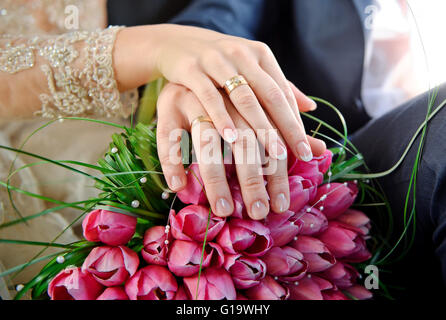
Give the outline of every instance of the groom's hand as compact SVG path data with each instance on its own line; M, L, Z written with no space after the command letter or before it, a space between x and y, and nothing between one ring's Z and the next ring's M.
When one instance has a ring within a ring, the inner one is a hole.
M233 212L234 208L229 185L226 176L221 149L221 139L212 122L208 121L193 121L199 117L208 118L208 114L196 96L188 89L180 85L168 84L163 90L158 101L158 118L157 135L158 151L163 171L169 186L174 191L179 191L186 187L186 176L179 152L179 139L181 130L186 130L192 134L192 139L207 197L214 213L220 216L228 216ZM254 130L240 114L226 96L222 93L221 97L230 116L241 135L231 146L243 199L250 217L257 220L265 218L270 210L279 213L288 210L290 200L287 170L287 159L278 159L269 157L266 164L270 171L265 176L267 183L266 188L263 172L260 153L257 138L258 130ZM319 140L307 137L315 155L321 155L325 150L325 144Z

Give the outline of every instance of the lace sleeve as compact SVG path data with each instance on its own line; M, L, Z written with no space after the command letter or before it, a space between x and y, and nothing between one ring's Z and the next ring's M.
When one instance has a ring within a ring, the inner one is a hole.
M78 31L57 36L22 38L4 35L0 37L0 81L8 84L8 89L0 92L0 97L5 94L9 96L5 99L1 99L8 102L7 108L11 109L23 103L24 99L21 95L28 95L25 101L33 106L31 111L36 115L49 118L68 116L128 116L137 99L137 90L120 95L114 75L112 59L113 48L116 35L122 27L111 27L104 30L91 32L87 31Z

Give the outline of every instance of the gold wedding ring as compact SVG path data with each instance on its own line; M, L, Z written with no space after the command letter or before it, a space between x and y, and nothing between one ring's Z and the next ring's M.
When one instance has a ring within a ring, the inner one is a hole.
M233 77L225 82L224 87L225 90L228 95L236 88L242 85L248 85L248 83L245 78L241 75L237 75Z
M211 119L207 117L203 116L199 116L195 118L191 123L191 128L198 123L205 122L213 123Z

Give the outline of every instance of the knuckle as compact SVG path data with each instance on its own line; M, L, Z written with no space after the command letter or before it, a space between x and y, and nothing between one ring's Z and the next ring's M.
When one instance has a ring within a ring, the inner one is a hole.
M254 176L249 176L244 179L243 181L243 185L248 191L257 190L263 187L263 179L261 176L257 175L252 175Z
M263 42L259 41L255 41L254 44L255 47L258 53L263 56L267 56L271 54L272 52L269 46Z
M272 86L266 90L266 98L267 102L271 104L276 105L283 102L284 98L282 91L277 87L276 86Z
M245 92L240 94L235 97L236 104L240 107L247 110L248 111L252 111L253 109L257 109L257 99L253 96L255 95L248 93L250 92Z
M268 181L272 186L277 186L282 187L286 184L287 186L288 182L288 178L286 174L279 174L281 173L269 176Z
M201 97L204 104L218 104L220 98L216 89L211 87L206 87L208 88L204 88L201 92Z
M186 72L188 74L195 73L199 67L199 63L198 58L194 57L187 57L189 58L185 58L180 65L181 65L185 73Z
M226 182L226 177L222 175L220 175L216 172L211 172L216 170L210 170L212 171L207 173L203 173L203 178L205 185L213 187L217 187L221 189L222 185L224 185Z

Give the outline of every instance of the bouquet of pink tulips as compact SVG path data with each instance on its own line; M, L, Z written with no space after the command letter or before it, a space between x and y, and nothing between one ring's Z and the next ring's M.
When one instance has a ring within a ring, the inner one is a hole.
M264 221L256 221L248 218L234 171L227 165L228 176L233 176L230 183L235 209L231 217L225 218L218 217L212 214L204 192L198 166L192 163L188 170L188 187L177 195L182 203L178 212L170 210L166 225L140 225L137 218L112 208L92 210L83 220L83 235L91 245L88 255L80 260L76 266L68 266L50 279L47 292L50 299L145 300L187 300L191 299L210 300L234 299L273 300L329 300L368 299L372 294L357 282L359 273L353 264L363 262L372 257L366 246L370 225L368 217L363 213L351 208L359 191L356 182L323 182L325 174L330 179L331 173L332 152L328 151L323 155L307 163L293 158L289 159L289 178L291 197L291 208L283 214L270 213ZM142 241L139 245L134 245L139 233Z

